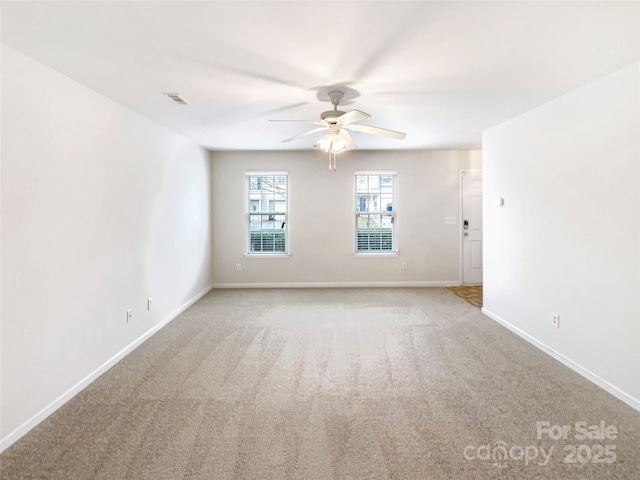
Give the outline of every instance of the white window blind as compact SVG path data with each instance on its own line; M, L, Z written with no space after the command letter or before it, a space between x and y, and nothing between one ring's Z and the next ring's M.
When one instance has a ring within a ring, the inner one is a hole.
M355 253L392 253L397 251L396 242L396 192L397 182L395 173L355 173Z
M288 254L288 220L287 216L288 204L288 176L286 172L264 172L256 173L250 172L245 174L247 243L247 253L264 254Z

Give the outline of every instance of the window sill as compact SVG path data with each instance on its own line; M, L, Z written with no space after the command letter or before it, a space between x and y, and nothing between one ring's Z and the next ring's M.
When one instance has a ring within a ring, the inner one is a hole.
M369 257L396 257L398 256L398 252L359 252L354 254L355 257L362 257L360 258Z
M291 254L287 253L273 253L269 254L261 253L245 253L244 256L246 258L289 258Z

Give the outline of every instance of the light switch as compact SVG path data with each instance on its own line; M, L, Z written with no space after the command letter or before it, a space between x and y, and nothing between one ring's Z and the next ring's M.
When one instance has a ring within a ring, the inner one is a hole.
M496 207L502 207L504 204L504 199L500 197L496 198L495 198L494 202Z
M445 224L449 225L453 225L457 224L457 218L455 217L445 217L444 222Z

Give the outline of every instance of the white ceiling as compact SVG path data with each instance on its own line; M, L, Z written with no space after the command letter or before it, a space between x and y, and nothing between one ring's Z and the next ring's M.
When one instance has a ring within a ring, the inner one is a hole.
M281 140L308 129L304 124L269 123L268 119L318 120L321 111L330 109L325 86L348 86L345 110L358 109L373 115L362 123L407 132L403 141L353 132L358 148L382 149L467 148L480 145L482 131L639 59L640 3L636 2L243 2L114 2L2 2L2 42L65 74L138 113L210 149L310 149L320 134L284 144ZM178 107L160 94L177 91L191 105Z

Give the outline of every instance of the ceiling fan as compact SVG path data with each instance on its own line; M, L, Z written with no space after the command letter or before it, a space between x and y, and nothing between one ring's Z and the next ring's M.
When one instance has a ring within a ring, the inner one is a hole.
M335 109L321 113L319 121L287 120L269 120L272 121L306 123L314 124L319 126L286 139L282 142L290 142L309 135L323 131L330 131L318 141L316 146L329 153L329 169L336 170L336 164L335 155L341 152L357 148L355 143L349 132L350 131L384 136L401 140L405 138L406 134L401 132L367 125L360 125L355 123L370 117L367 113L357 110L346 112L338 110L338 106L344 95L342 91L336 90L327 93Z

